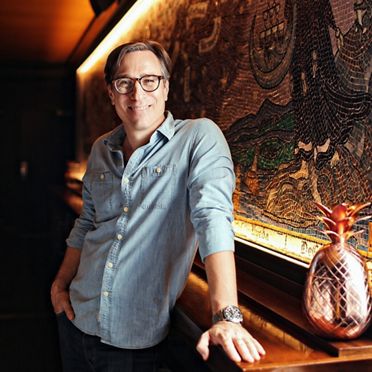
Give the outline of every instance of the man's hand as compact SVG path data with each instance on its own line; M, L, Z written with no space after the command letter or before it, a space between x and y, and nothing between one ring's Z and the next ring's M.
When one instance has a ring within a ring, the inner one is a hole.
M69 320L73 320L75 316L73 309L70 302L69 287L72 280L76 274L80 262L81 250L73 247L67 247L64 258L59 270L53 283L51 289L51 299L54 310L56 314L64 312Z
M51 300L54 310L55 313L58 314L64 312L69 320L73 320L75 316L72 306L71 307L69 292L66 288L59 286L57 282L52 283L51 294Z
M252 337L248 331L239 324L225 321L220 321L213 325L209 330L202 334L196 348L204 360L207 360L209 356L209 345L221 345L229 358L236 362L244 361L253 363L254 362L260 360L261 356L265 355L265 351L258 341Z

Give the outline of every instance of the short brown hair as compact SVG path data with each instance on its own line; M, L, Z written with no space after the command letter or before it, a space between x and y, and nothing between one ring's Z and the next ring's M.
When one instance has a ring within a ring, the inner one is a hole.
M108 56L104 70L104 74L106 83L109 84L114 80L118 69L125 55L131 52L140 51L150 51L154 53L158 59L160 63L162 72L165 79L169 81L171 70L171 60L168 54L161 44L155 41L149 40L139 41L126 43L119 46L112 50Z

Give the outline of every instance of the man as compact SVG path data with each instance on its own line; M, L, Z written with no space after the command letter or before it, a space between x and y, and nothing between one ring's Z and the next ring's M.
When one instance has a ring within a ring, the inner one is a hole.
M237 307L237 295L233 252L232 213L231 197L234 186L233 166L227 144L219 128L208 119L186 120L174 120L170 112L164 111L168 95L171 60L163 48L156 42L147 41L121 45L112 51L107 60L105 74L109 98L122 122L120 126L96 140L92 148L83 182L83 209L68 238L65 257L51 289L52 302L59 321L60 340L63 363L66 371L154 371L159 345L166 337L172 309L186 282L198 244L201 257L205 262L215 323L200 339L196 348L205 360L209 357L209 344L220 344L232 360L252 362L264 354L263 348L240 324L242 315Z

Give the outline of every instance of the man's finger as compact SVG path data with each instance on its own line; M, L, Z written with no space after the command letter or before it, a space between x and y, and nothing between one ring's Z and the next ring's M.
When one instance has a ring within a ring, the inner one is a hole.
M65 304L64 309L65 313L67 317L70 321L74 319L75 317L74 311L73 310L70 304L68 303L69 304Z
M252 352L252 351L248 346L246 342L243 338L237 338L235 339L234 340L234 344L242 359L245 361L253 363L254 362L255 356ZM258 356L257 350L256 352L257 356Z
M231 359L236 362L240 362L241 360L240 354L239 353L231 338L227 338L229 339L224 340L224 342L220 343L226 353L230 358ZM252 358L252 362L255 360L251 357Z
M246 338L245 342L251 356L257 361L261 359L259 351L257 348L258 342L253 338L251 337L247 339Z
M210 333L207 332L203 333L199 340L197 345L196 348L200 355L202 356L203 360L207 360L209 356L209 343L210 339L209 334Z
M254 338L253 337L253 341L255 345L257 350L258 350L259 354L263 355L267 354L266 353L264 349L260 343Z

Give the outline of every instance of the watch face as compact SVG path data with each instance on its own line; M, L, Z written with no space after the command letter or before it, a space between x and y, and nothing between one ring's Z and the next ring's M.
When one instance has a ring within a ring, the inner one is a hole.
M231 305L232 306L228 306L224 309L223 310L223 317L224 319L229 321L238 323L243 321L243 316L239 308Z

